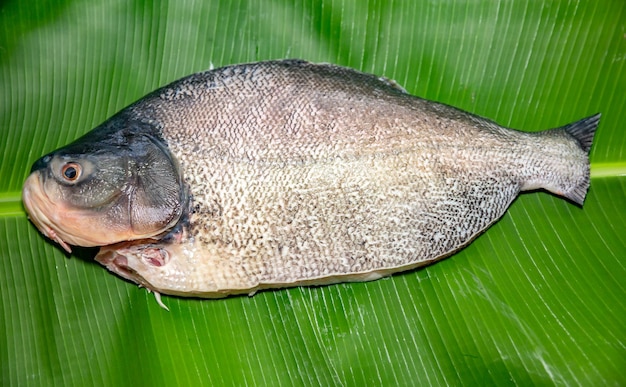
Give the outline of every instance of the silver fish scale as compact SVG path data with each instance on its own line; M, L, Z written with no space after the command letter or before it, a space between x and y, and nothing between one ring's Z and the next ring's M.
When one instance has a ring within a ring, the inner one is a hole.
M468 244L475 236L501 217L523 186L538 186L545 180L563 177L550 175L543 166L561 162L563 151L549 151L562 145L553 136L535 135L504 129L491 122L453 108L411 96L389 81L332 65L317 65L299 61L278 61L228 67L187 77L158 91L130 108L139 118L158 123L170 149L179 162L190 191L192 211L184 242L207 256L193 259L194 269L208 282L221 288L244 289L266 284L316 283L316 278L347 275L365 279L370 272L418 266L449 255Z

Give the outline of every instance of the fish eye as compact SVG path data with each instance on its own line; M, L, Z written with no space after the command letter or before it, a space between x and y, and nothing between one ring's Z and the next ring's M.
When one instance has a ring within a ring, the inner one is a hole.
M76 163L72 162L70 162L62 166L61 173L61 174L64 179L69 182L73 182L75 181L80 177L82 169L80 165Z

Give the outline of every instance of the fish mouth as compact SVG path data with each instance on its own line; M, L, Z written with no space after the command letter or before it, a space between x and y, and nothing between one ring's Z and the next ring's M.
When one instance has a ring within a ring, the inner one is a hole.
M85 219L94 218L93 214L88 214L83 211L71 208L58 201L52 200L45 191L42 174L36 170L26 180L23 187L22 200L32 222L44 235L57 243L70 254L72 245L87 247L101 246L109 243L100 239L99 233L91 232L86 225ZM92 221L97 223L97 218Z
M41 174L33 171L24 184L22 195L22 200L30 219L35 226L47 237L61 245L68 253L71 253L71 248L63 238L63 233L58 231L59 227L55 223L54 215L58 210L46 194L43 189L41 182Z

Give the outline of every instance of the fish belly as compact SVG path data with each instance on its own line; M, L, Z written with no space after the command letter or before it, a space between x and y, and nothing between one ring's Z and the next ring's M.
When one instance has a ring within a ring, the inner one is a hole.
M238 290L305 284L324 284L349 280L370 280L402 270L427 264L451 254L463 247L499 218L519 192L520 184L505 173L482 162L462 163L444 155L435 156L430 152L411 151L388 155L375 154L350 160L337 159L319 163L297 165L240 163L225 162L212 164L208 169L222 171L212 176L210 188L191 179L193 208L188 237L183 243L193 246L193 270L208 288ZM457 169L449 165L453 160ZM186 270L179 266L176 271Z

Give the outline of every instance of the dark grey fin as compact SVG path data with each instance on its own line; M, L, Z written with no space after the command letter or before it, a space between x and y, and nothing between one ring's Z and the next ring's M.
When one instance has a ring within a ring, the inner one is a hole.
M582 207L587 193L590 185L589 171L587 171L584 182L580 184L575 186L568 192L563 194L564 197L568 199Z
M562 127L556 130L563 130L577 141L580 147L585 153L589 154L597 126L598 126L601 114L597 112L597 114L580 120ZM577 204L582 206L590 185L590 173L588 167L585 174L585 175L578 185L574 186L568 191L563 193L563 196Z
M602 114L598 113L594 115L580 120L562 127L565 131L577 140L583 150L587 153L589 153L593 140L597 126L598 126L601 115Z

